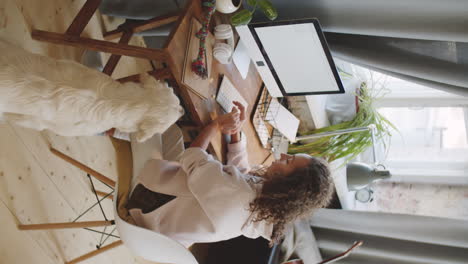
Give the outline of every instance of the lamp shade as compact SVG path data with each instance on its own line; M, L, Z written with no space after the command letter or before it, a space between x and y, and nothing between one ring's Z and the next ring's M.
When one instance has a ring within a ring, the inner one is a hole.
M361 189L365 187L371 183L377 180L388 178L391 176L390 172L384 168L383 170L378 168L380 165L375 167L364 163L358 162L351 162L347 164L347 184L349 190L357 190Z

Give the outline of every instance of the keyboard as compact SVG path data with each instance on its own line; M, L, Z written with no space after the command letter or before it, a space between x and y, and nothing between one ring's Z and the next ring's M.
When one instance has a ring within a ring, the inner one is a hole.
M245 100L229 79L225 76L224 76L219 90L217 95L216 100L220 105L226 113L231 112L232 109L234 105L232 102L234 101L238 101L239 102L247 109L248 105L247 101Z

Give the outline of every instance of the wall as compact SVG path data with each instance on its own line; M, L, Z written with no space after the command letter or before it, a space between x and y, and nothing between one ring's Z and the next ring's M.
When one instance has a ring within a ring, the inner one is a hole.
M315 125L311 114L311 111L306 100L305 96L289 96L291 97L286 97L288 102L289 110L300 120L299 129L298 128L299 134L301 134L315 129Z

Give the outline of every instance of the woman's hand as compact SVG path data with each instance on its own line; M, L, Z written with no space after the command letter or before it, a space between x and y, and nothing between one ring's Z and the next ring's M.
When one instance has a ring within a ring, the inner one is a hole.
M245 110L244 106L240 103L236 101L233 102L234 106L231 112L220 116L214 121L223 134L233 134L237 133L241 130L242 126L245 121Z
M234 101L233 104L238 108L239 112L239 120L238 129L236 130L232 133L230 134L235 134L240 132L244 123L245 123L246 119L246 115L245 108L240 102L236 101Z
M241 139L240 132L244 123L246 119L245 108L242 104L236 101L233 101L234 105L239 109L239 123L238 128L233 130L231 134L231 138L230 143L233 144L239 142Z
M233 102L235 106L233 108L231 112L223 115L221 115L204 128L191 144L190 147L199 147L206 150L210 141L216 134L219 129L223 134L230 134L237 135L240 131L244 122L246 118L245 112L245 108L238 102Z
M231 134L231 130L232 131L236 130L239 124L239 111L238 109L234 107L230 113L225 114L221 115L213 121L216 125L219 130L224 134Z

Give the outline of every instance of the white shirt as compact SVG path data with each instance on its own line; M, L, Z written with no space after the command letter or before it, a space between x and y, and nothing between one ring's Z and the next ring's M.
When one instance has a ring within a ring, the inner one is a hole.
M149 213L143 214L140 209L133 209L129 211L136 224L167 236L188 247L194 243L212 242L226 240L242 235L251 238L263 237L269 240L271 236L273 226L263 221L251 223L250 218L249 204L256 196L255 184L248 180L254 176L246 174L249 170L245 141L233 144L229 144L227 156L229 165L224 166L200 148L188 148L182 155L180 162L175 162L158 159L148 160L138 177L138 182L153 191L176 196L172 201Z

